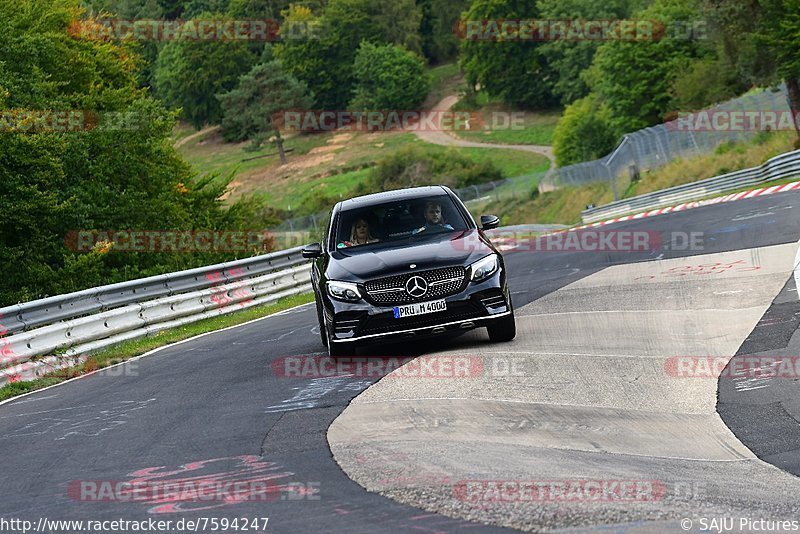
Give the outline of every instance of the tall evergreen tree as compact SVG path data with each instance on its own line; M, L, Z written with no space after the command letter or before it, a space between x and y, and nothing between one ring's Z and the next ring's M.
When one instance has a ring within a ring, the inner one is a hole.
M219 96L224 116L222 122L223 133L227 140L236 141L251 139L253 147L261 146L267 139L274 137L282 164L287 163L279 123L275 118L280 113L294 109L309 109L314 101L306 85L287 73L279 60L271 59L252 68L248 73L241 76L237 86L230 91Z

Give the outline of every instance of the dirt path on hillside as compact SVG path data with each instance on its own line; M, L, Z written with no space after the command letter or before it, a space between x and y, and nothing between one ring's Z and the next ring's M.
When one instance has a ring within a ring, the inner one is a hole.
M175 149L179 148L188 142L199 137L212 133L220 129L219 125L215 126L212 126L202 129L197 132L179 140L174 145Z
M548 158L552 169L555 165L554 154L551 146L545 145L513 145L507 144L485 143L464 140L451 135L447 131L441 130L425 130L413 129L413 133L419 138L424 141L433 144L445 146L452 146L470 148L481 148L508 149L536 153L544 156ZM458 96L451 95L446 97L431 109L441 111L448 111L458 100Z

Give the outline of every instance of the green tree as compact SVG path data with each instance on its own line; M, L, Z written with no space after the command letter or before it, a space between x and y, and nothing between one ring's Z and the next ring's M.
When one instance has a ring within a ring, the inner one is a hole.
M423 13L420 28L423 55L432 63L437 64L453 60L457 57L460 44L459 38L455 31L455 27L463 12L467 10L470 4L469 0L417 0L417 4Z
M353 69L356 80L351 108L367 110L409 110L417 108L424 100L430 88L430 79L426 72L423 60L415 54L397 45L375 45L366 41L361 43L356 56Z
M662 122L665 114L674 108L672 88L678 76L687 70L696 59L706 57L713 53L712 49L700 40L675 38L669 33L664 38L647 41L608 41L598 49L591 67L585 72L590 86L612 113L614 127L620 132L629 132ZM691 1L681 0L657 0L653 5L635 15L639 19L659 21L667 28L674 28L676 24L697 19L699 12Z
M763 14L762 3L749 0L701 0L702 17L708 21L709 36L715 44L721 61L720 70L728 73L738 84L737 92L744 92L755 85L770 84L776 80L776 61L768 45L758 37L758 29L762 24Z
M123 43L70 35L70 23L84 14L76 0L50 0L41 2L0 0L0 29L5 37L0 42L0 129L5 130L0 137L0 272L0 306L96 285L210 263L230 256L217 254L129 253L103 247L89 254L80 254L68 248L65 239L74 230L154 230L236 228L256 224L270 216L250 200L223 210L220 199L228 181L211 176L199 181L169 142L176 117L137 86L137 59ZM30 123L14 123L20 112L43 114L47 109L91 113L79 131L18 131Z
M764 0L759 4L763 6L764 16L760 24L759 39L768 46L777 64L777 74L786 82L791 109L795 117L800 117L800 0ZM795 126L798 137L796 144L800 148L800 124L795 120Z
M601 41L557 40L545 41L541 46L540 52L555 75L553 91L564 106L589 94L589 88L581 73L591 65L595 53ZM637 0L538 0L537 5L543 20L615 20L630 17Z
M125 20L161 20L165 18L163 9L156 0L92 0L87 3L87 14L104 18L110 15ZM141 57L138 79L140 87L150 87L154 85L154 68L161 44L155 41L136 41L132 40L123 44L133 53Z
M307 86L286 72L279 60L273 59L264 63L260 63L252 68L250 72L240 77L236 88L219 96L224 114L222 125L225 138L230 141L251 140L253 147L260 147L269 137L274 137L282 163L286 163L283 141L278 125L273 120L276 114L293 109L309 109L314 99L308 93Z
M673 108L680 110L697 110L705 108L710 105L725 101L735 97L744 90L733 69L729 68L724 58L714 57L709 57L693 61L687 70L674 80L671 92L673 99Z
M567 107L555 130L553 140L553 148L557 166L563 166L599 158L610 152L614 147L618 136L611 124L611 117L608 109L600 105L596 97L591 95L576 101Z
M468 84L474 88L479 84L482 89L512 105L527 108L547 108L553 106L557 101L553 93L553 87L556 80L544 57L541 53L541 43L529 40L519 40L498 35L494 40L466 38L461 44L461 62ZM496 21L502 19L538 19L540 14L533 1L527 0L474 0L464 17L464 21Z
M703 0L704 13L713 23L714 36L719 44L720 54L740 82L742 91L753 85L766 85L774 83L781 79L786 83L791 108L796 117L800 110L800 33L797 29L800 25L800 0L762 0L758 2L747 0ZM798 146L800 146L800 127L796 124L798 135Z
M312 26L319 38L285 40L276 47L276 55L293 75L307 84L316 97L316 105L323 109L343 109L351 99L355 80L352 69L358 47L362 41L398 44L416 52L420 51L419 25L422 15L413 0L398 0L390 2L376 2L372 0L330 0L320 16L314 16L304 7L292 6L285 16L284 23L306 23Z
M167 43L160 52L156 63L155 74L156 93L170 108L181 108L183 117L198 129L205 124L219 124L222 118L222 111L216 95L231 90L236 84L240 76L249 70L258 59L252 52L245 41L197 40L175 40ZM198 19L224 19L220 14L204 14Z
M229 10L228 0L190 0L185 3L181 14L181 18L187 19L202 18L203 14L214 13L225 13Z

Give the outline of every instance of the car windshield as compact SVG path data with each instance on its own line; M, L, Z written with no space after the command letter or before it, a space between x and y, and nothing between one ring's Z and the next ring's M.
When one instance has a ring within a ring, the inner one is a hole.
M340 249L363 246L446 232L462 231L468 228L466 221L449 196L445 195L438 195L398 201L394 201L346 210L340 212L336 229L336 248Z

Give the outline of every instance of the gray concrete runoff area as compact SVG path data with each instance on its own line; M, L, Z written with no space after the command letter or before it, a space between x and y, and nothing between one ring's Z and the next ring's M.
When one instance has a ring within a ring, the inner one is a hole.
M328 429L328 440L335 459L348 476L369 491L439 514L530 531L555 530L619 529L626 532L696 531L703 525L681 523L682 518L733 518L735 531L759 531L747 518L800 521L800 479L759 459L736 438L717 413L717 376L683 376L670 361L689 356L709 362L735 355L795 270L798 244L790 243L703 255L609 266L517 309L518 337L509 344L475 344L482 333L465 334L437 356L481 358L482 371L453 378L404 376L401 367L357 396ZM672 276L704 267L718 270L703 277Z

